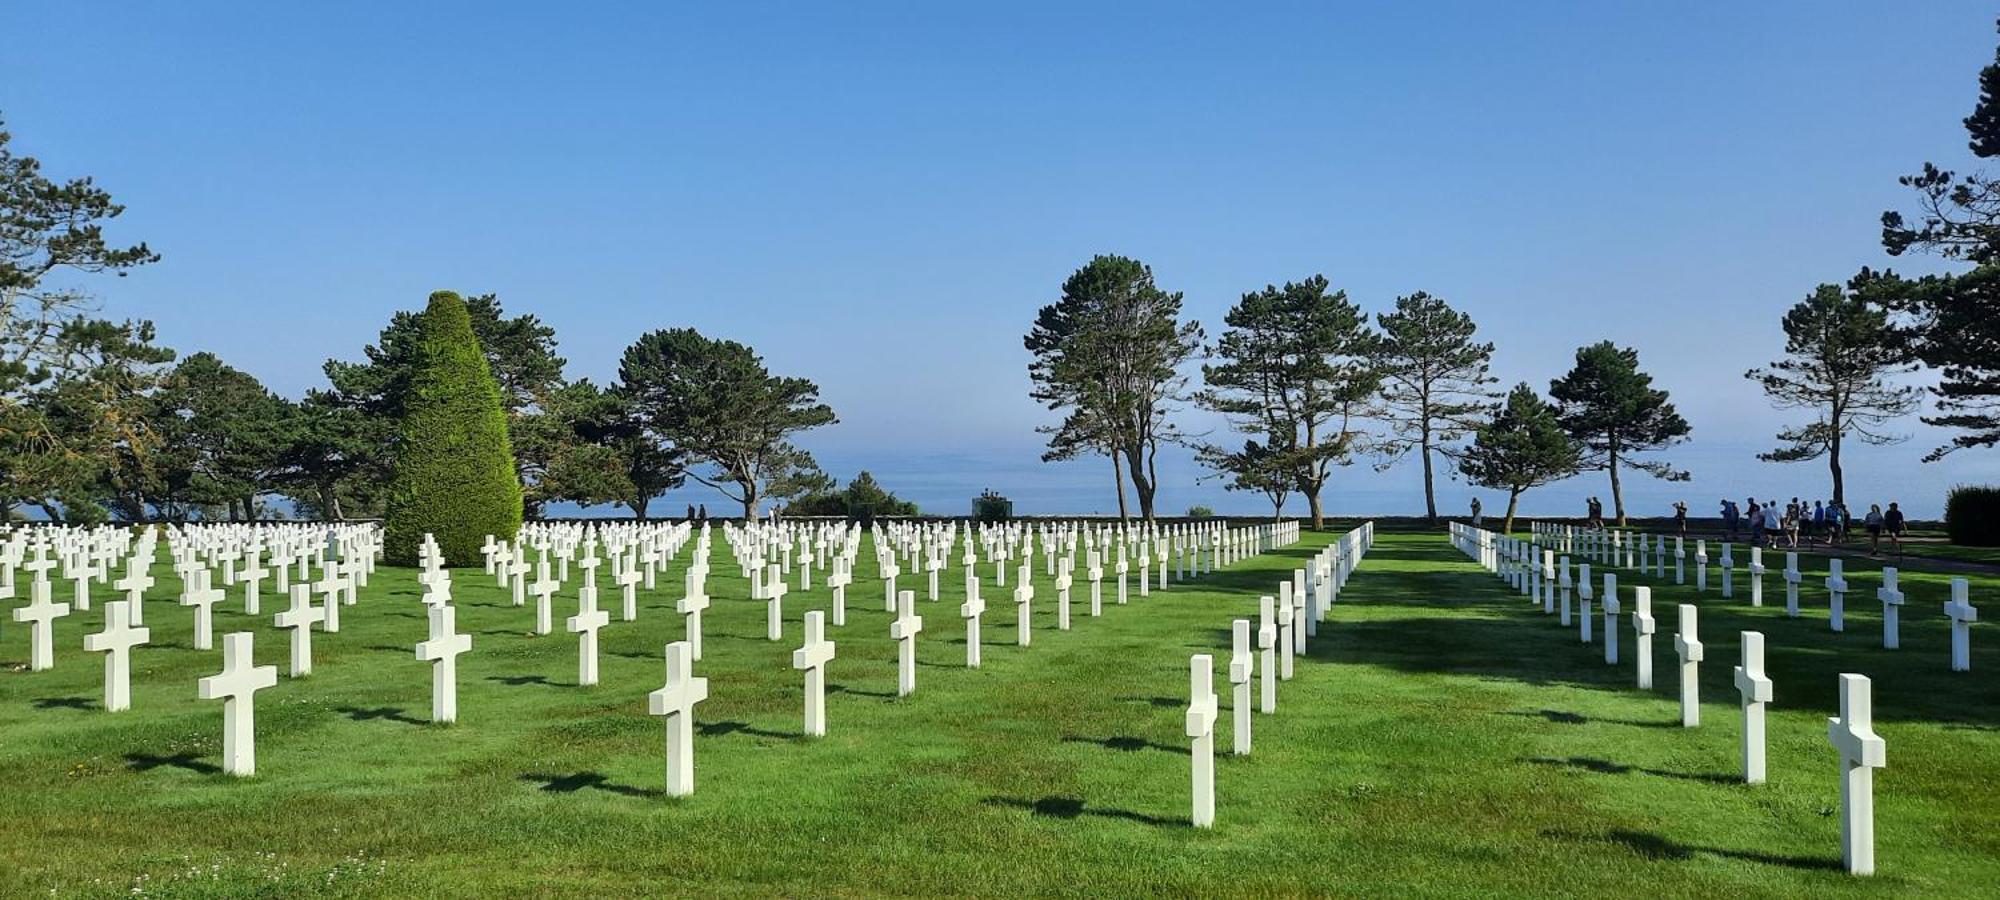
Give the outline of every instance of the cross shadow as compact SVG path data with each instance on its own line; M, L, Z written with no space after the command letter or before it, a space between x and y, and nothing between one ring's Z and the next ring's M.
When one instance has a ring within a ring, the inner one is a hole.
M1845 867L1838 857L1795 856L1683 844L1653 833L1626 829L1614 829L1602 835L1552 830L1543 832L1543 836L1576 841L1603 842L1621 846L1646 859L1681 861L1702 854L1807 870L1840 871Z
M1158 708L1177 708L1187 706L1187 701L1183 699L1164 696L1122 696L1113 698L1119 702L1142 703Z
M703 737L722 736L738 733L754 736L778 739L793 739L803 737L800 732L781 732L756 728L745 722L737 721L721 721L696 724L696 731Z
M161 767L176 768L199 774L211 775L221 773L222 768L209 763L201 762L198 754L190 751L168 756L162 756L140 753L129 753L125 755L128 767L134 771L142 772Z
M420 726L429 724L428 722L409 716L404 708L396 707L385 707L365 708L350 706L337 707L336 711L345 715L352 720L359 722L378 720L394 722Z
M644 788L611 782L599 772L585 771L566 775L559 775L540 773L527 773L520 776L520 780L539 784L541 791L554 793L571 794L586 789L592 789L632 797L652 797L664 793L658 789Z
M1722 785L1732 785L1740 783L1742 779L1730 775L1710 773L1688 773L1626 765L1599 758L1582 757L1553 758L1549 757L1524 757L1517 760L1545 766L1580 769L1601 774L1644 774L1667 778Z
M95 708L95 702L88 698L77 696L49 697L38 698L32 701L35 709L65 709L88 710Z
M1159 817L1124 809L1088 805L1082 798L1055 796L1044 797L1034 800L995 796L982 800L985 805L1024 810L1036 817L1064 820L1074 820L1082 816L1090 816L1123 820L1161 827L1189 827L1192 823L1188 819Z
M527 675L505 676L494 675L496 676L488 676L486 680L513 686L537 685L556 686L544 675Z
M1065 743L1085 743L1120 752L1132 752L1149 749L1191 756L1192 751L1188 748L1157 743L1137 736L1124 735L1096 738L1071 735L1064 735L1059 739Z
M1541 718L1553 723L1564 724L1585 724L1593 722L1645 728L1678 729L1683 727L1679 720L1640 720L1588 717L1578 713L1551 709L1543 709L1534 711L1509 711L1498 714L1526 718Z
M895 694L891 692L858 690L842 684L828 684L825 689L830 693L843 693L858 696L885 699L895 699Z

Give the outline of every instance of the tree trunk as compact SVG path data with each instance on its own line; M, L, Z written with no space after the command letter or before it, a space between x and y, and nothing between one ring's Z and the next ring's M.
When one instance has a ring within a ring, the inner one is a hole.
M1124 475L1122 466L1116 452L1112 451L1107 454L1113 464L1119 515L1122 522L1129 519L1125 489Z
M1625 527L1627 523L1625 508L1622 501L1622 493L1618 465L1619 461L1616 446L1614 445L1608 452L1608 467L1613 497L1616 522L1619 527Z
M1517 509L1518 499L1521 492L1517 490L1512 490L1510 495L1501 533L1510 536Z
M1434 487L1434 476L1431 452L1431 433L1427 416L1422 428L1420 443L1426 505L1426 521L1428 525L1435 526L1437 522L1437 512Z
M1836 430L1829 443L1829 465L1832 482L1832 502L1844 506L1844 480L1841 459L1841 436Z

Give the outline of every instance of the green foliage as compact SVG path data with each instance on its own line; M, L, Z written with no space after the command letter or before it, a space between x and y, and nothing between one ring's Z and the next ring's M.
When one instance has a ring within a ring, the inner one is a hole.
M93 297L80 287L76 276L107 273L119 276L160 258L143 243L121 248L107 241L103 228L125 210L87 177L58 182L46 176L38 159L12 153L10 133L0 123L0 514L22 504L37 506L50 518L97 519L109 505L130 516L143 512L143 501L136 501L149 455L158 442L146 420L145 410L160 367L173 359L173 351L154 346L151 322L115 322L93 317Z
M1376 361L1383 379L1381 416L1391 425L1390 436L1379 444L1389 461L1416 449L1422 461L1427 519L1435 523L1437 516L1432 455L1435 450L1451 458L1457 452L1451 445L1472 433L1495 393L1488 388L1498 380L1489 375L1494 344L1475 342L1476 326L1470 316L1452 308L1440 298L1421 292L1397 298L1394 311L1376 316L1383 335Z
M412 350L414 363L405 397L385 518L385 556L394 563L413 564L424 533L433 534L448 563L462 565L477 559L487 534L511 540L522 522L522 488L516 471L499 388L488 368L463 300L451 292L435 292L421 318Z
M1206 387L1195 396L1198 404L1225 415L1235 429L1253 435L1240 452L1213 446L1197 448L1201 461L1231 476L1230 489L1262 491L1280 508L1286 494L1295 489L1306 496L1315 528L1324 523L1321 495L1334 465L1348 463L1362 434L1353 425L1382 382L1373 360L1381 341L1369 328L1366 315L1340 291L1329 292L1328 280L1318 274L1300 282L1244 294L1225 316L1225 328L1210 356L1217 361L1202 366Z
M1552 382L1550 390L1563 428L1582 446L1580 469L1609 472L1616 516L1621 526L1625 521L1619 472L1627 467L1670 481L1687 481L1689 474L1661 461L1636 459L1634 454L1656 451L1683 442L1691 431L1689 424L1676 412L1665 391L1653 389L1651 376L1639 370L1637 352L1605 341L1578 349L1572 370Z
M1531 387L1523 382L1512 389L1503 402L1493 408L1489 421L1477 429L1472 443L1458 460L1459 470L1475 485L1509 491L1509 501L1501 533L1510 533L1520 495L1529 489L1555 482L1577 473L1581 447L1564 429L1554 408L1537 396Z
M1013 515L1013 502L989 488L973 500L971 515L974 520L981 523L990 524L1008 521Z
M1954 544L1979 547L2000 547L2000 486L1957 486L1948 495L1945 513L1945 527L1949 540Z
M1066 415L1061 425L1037 429L1050 436L1046 460L1070 459L1087 452L1111 456L1118 483L1121 517L1126 513L1123 480L1130 478L1144 518L1152 519L1158 482L1156 460L1160 444L1182 440L1166 418L1184 392L1185 380L1178 370L1199 351L1203 331L1197 323L1179 321L1183 295L1158 289L1149 266L1125 257L1100 255L1067 278L1058 302L1042 307L1023 344L1033 357L1029 365L1032 398Z
M402 419L416 374L423 323L422 313L406 311L396 313L374 344L364 348L363 362L326 361L324 368L332 389L320 395L320 402L356 413L348 416L322 416L316 421L320 429L310 451L301 455L300 463L317 467L301 470L299 481L314 495L325 499L345 492L367 496L367 483L387 480L397 441L396 423ZM530 313L508 318L495 294L472 297L464 302L472 329L497 387L509 428L520 435L514 446L515 468L531 490L523 497L533 507L550 498L550 491L535 489L563 447L543 440L564 433L558 422L545 429L531 420L543 414L542 405L562 383L563 359L556 355L555 331Z
M1844 480L1841 461L1843 439L1851 434L1868 444L1892 444L1904 438L1881 431L1881 426L1915 409L1918 389L1889 384L1887 378L1910 371L1903 348L1889 329L1887 312L1856 295L1845 294L1839 285L1823 284L1783 316L1787 356L1766 368L1747 371L1745 377L1758 383L1779 409L1809 409L1816 417L1811 422L1786 428L1776 436L1783 445L1758 457L1766 461L1791 462L1828 457L1835 503L1844 502Z
M880 486L870 472L863 470L842 491L822 490L801 497L787 506L786 514L796 516L839 516L857 520L866 525L878 517L888 516L899 517L917 516L919 512L916 503L900 500Z
M797 497L826 484L809 454L789 443L791 435L838 421L832 409L818 400L818 387L806 379L772 375L750 348L734 341L706 338L690 327L649 332L626 350L620 364L620 392L630 398L635 415L652 437L685 453L689 464L713 466L713 473L689 472L690 476L742 503L745 517L755 517L762 496Z

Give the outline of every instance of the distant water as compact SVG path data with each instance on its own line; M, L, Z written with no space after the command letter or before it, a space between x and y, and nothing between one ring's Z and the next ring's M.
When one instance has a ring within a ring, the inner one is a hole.
M887 489L932 514L963 515L976 495L989 487L1012 500L1018 515L1110 515L1118 512L1109 463L1104 457L1060 463L1040 463L1038 448L1030 446L984 450L884 451L815 450L822 467L844 483L865 467ZM1828 499L1832 489L1824 461L1780 465L1756 461L1760 448L1694 444L1663 456L1694 473L1692 482L1668 483L1632 470L1622 473L1627 511L1633 516L1666 516L1677 499L1688 503L1693 516L1715 515L1722 497ZM1924 447L1900 445L1852 450L1845 465L1850 506L1858 517L1871 504L1898 501L1913 518L1940 517L1946 491L1956 483L2000 483L2000 453L1960 453L1944 465L1917 463ZM1335 470L1324 498L1329 515L1406 515L1423 513L1421 470L1412 456L1381 472L1365 461ZM1197 503L1229 515L1269 515L1272 507L1262 495L1227 491L1182 448L1168 448L1160 454L1159 512L1178 516ZM1608 476L1597 471L1528 492L1522 499L1522 515L1581 516L1588 496L1598 495L1612 512ZM1481 496L1487 516L1499 516L1506 508L1505 492L1472 488L1448 475L1449 463L1439 459L1438 500L1440 513L1463 516L1473 495ZM656 517L679 517L689 504L707 504L712 515L736 515L741 507L692 480L688 486L657 499L649 512ZM620 516L625 511L606 506L583 508L561 503L548 509L554 516ZM1286 515L1304 516L1305 502L1295 496L1285 507Z

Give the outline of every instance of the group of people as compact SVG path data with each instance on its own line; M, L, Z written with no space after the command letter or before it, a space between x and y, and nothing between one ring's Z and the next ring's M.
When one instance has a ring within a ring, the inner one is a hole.
M1778 547L1781 541L1790 548L1819 543L1830 545L1840 543L1851 534L1853 520L1844 503L1813 501L1809 505L1795 497L1781 507L1776 499L1760 504L1753 496L1743 508L1727 497L1719 502L1725 540L1733 541L1746 536L1752 545ZM1860 522L1868 534L1871 554L1879 552L1881 539L1886 534L1899 554L1908 521L1896 502L1890 502L1886 511L1878 504L1872 504ZM1686 534L1686 503L1678 502L1674 506L1677 529Z

